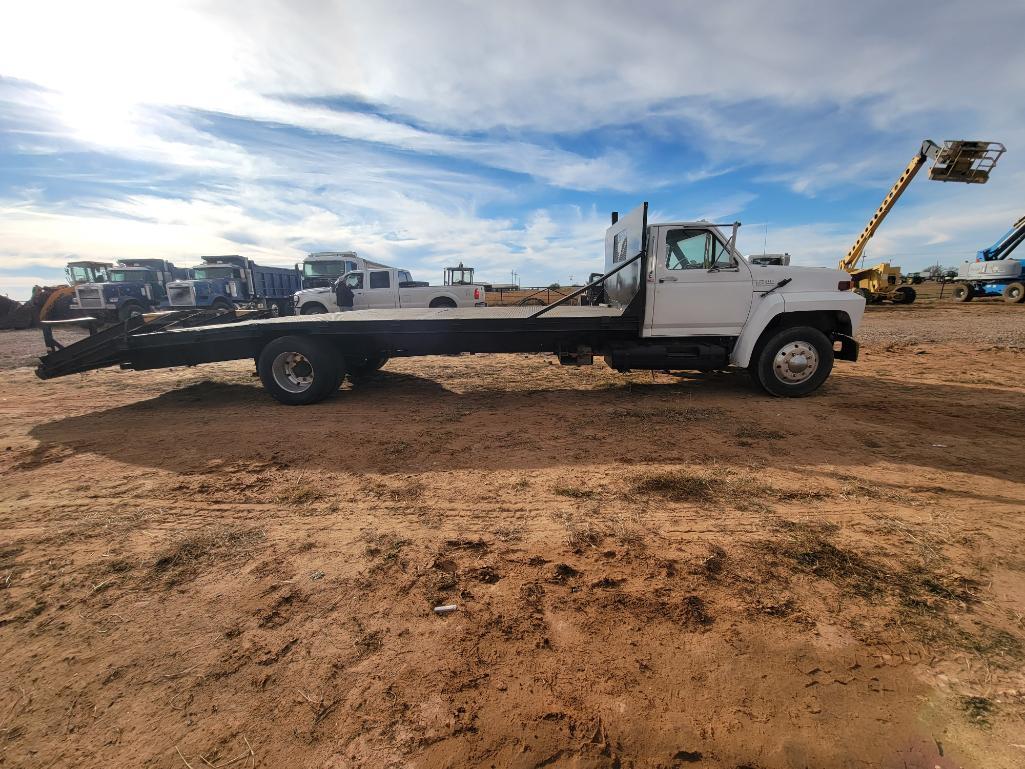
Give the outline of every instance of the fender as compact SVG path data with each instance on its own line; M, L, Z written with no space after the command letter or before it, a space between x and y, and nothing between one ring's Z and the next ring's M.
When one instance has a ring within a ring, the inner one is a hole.
M756 295L753 300L753 306L746 325L737 340L730 357L731 365L747 367L750 362L751 356L762 334L780 316L791 313L824 312L834 315L838 313L846 315L851 330L839 329L844 334L853 334L857 329L864 313L865 301L862 297L852 292L828 291L810 291L789 293L774 293L763 297Z

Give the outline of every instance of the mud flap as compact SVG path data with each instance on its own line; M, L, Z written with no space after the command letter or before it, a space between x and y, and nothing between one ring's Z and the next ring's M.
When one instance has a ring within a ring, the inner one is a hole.
M840 360L857 361L859 353L860 347L859 343L850 336L835 332L829 336L834 346L834 358ZM840 346L839 349L836 348L838 342Z

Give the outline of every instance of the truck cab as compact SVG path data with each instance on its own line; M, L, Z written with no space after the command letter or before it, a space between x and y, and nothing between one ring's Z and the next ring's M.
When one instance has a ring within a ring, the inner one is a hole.
M85 311L102 320L121 321L167 305L166 286L173 280L188 277L188 271L161 259L122 259L106 271L103 282L86 282L75 285L75 298L72 309Z
M344 252L316 252L308 254L301 265L302 281L302 289L331 287L339 277L349 272L361 269L368 263L358 257L356 252L352 251ZM296 264L296 270L300 269L300 265Z
M291 298L301 283L300 273L295 269L262 266L241 255L202 256L203 264L193 267L191 279L171 282L167 288L170 308L175 309L204 308L225 311L243 307L248 308L276 309L280 314L290 314L292 306Z
M73 286L78 284L93 283L102 283L107 281L107 273L113 267L112 263L92 261L77 261L66 264L65 272L68 283Z

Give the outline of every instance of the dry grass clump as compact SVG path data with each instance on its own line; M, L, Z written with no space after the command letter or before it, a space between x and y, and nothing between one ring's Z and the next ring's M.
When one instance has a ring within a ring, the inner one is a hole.
M229 526L220 526L184 534L175 538L159 552L152 566L153 571L164 576L170 584L186 581L197 576L200 566L224 562L233 562L250 557L254 547L265 539L265 533L260 529Z
M658 406L649 408L640 407L626 408L612 408L607 413L607 418L611 421L634 420L642 420L647 423L656 422L690 423L721 418L727 414L723 409L714 407L684 407Z
M583 488L564 486L560 485L553 488L553 492L558 495L575 499L591 499L598 496L598 492L594 490Z
M978 602L978 594L981 584L976 580L952 571L938 558L929 564L901 562L899 566L869 557L834 541L835 529L829 526L783 521L779 526L785 533L785 537L764 543L761 549L776 558L788 561L803 571L830 582L850 593L865 598L888 596L897 600L906 608L928 611L942 610L950 605L957 605L963 608Z
M706 503L725 503L742 509L770 501L787 501L820 499L832 496L832 492L827 489L789 489L772 486L726 468L713 467L708 469L680 469L650 473L636 479L629 490L632 495L642 497L656 497L675 502Z
M361 537L365 543L364 554L367 559L373 562L374 568L386 568L393 565L401 565L401 556L403 548L409 544L409 540L399 537L392 533L384 533L368 530L363 532Z
M706 469L695 470L687 468L650 473L634 480L628 489L631 495L645 497L657 497L676 502L713 503L727 503L740 510L753 509L764 509L766 502L823 499L833 496L829 489L782 488L757 481L747 476L725 468L714 467Z

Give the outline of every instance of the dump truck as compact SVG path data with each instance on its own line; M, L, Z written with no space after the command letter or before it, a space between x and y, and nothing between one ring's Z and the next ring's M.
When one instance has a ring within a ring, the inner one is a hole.
M179 268L165 259L122 259L107 270L103 282L86 282L75 285L75 298L71 306L71 310L79 310L99 320L115 322L138 316L167 304L166 286L169 282L188 278L190 274L187 269Z
M353 250L344 252L316 252L308 254L301 265L297 264L296 269L302 272L302 289L325 288L330 288L338 278L347 273L369 267L381 268L387 266L382 264L362 259Z
M865 300L851 291L850 276L839 270L813 267L753 266L736 250L737 221L728 236L726 226L700 221L648 224L646 202L621 219L615 212L605 236L605 271L599 278L553 304L542 307L489 307L421 309L376 309L306 316L247 319L243 310L220 315L212 323L181 312L137 318L64 347L53 336L54 325L43 326L48 351L35 371L42 380L108 366L142 370L242 359L254 360L263 386L280 403L294 405L315 404L337 391L345 376L358 379L374 372L391 358L466 353L553 353L563 365L589 365L600 355L613 370L713 370L744 367L764 390L775 396L803 397L818 389L831 373L835 359L856 361L859 347L853 336L864 313ZM609 304L597 306L568 305L569 301L598 284L605 285Z
M293 296L301 287L301 273L295 269L259 265L249 258L239 255L201 256L203 264L192 268L192 278L169 283L167 287L168 304L171 309L206 308L227 311L237 307L248 309L275 309L282 315L292 314Z

